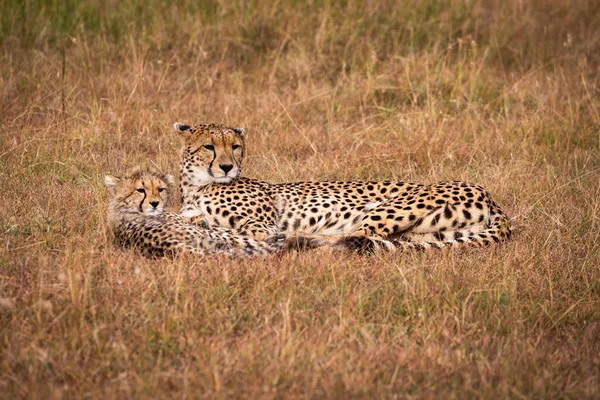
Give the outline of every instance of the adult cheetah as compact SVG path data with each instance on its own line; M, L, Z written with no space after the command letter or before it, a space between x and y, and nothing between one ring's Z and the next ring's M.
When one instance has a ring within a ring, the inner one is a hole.
M170 186L173 182L173 176L163 174L154 168L144 169L136 167L122 177L106 176L105 183L110 193L108 221L117 243L125 247L133 246L139 249L147 256L161 256L182 251L196 254L219 253L243 255L264 254L278 250L283 246L283 235L271 238L270 243L255 240L226 228L207 229L191 224L181 215L163 211L169 200Z
M233 228L257 240L279 233L325 236L346 247L367 250L373 247L436 247L467 243L480 246L504 241L511 235L509 220L487 192L479 185L457 181L428 184L386 181L378 182L295 182L274 184L250 178L240 177L245 150L247 134L244 129L214 124L202 124L194 127L176 122L173 127L185 140L180 168L180 187L182 199L181 214L192 219L201 219L210 226ZM405 242L421 243L416 246Z

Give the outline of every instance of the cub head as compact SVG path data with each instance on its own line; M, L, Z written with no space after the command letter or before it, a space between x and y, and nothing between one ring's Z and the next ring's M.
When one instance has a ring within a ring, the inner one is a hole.
M186 185L197 186L203 186L213 183L229 183L240 176L245 149L246 132L243 128L229 127L217 124L201 124L193 127L180 123L174 123L174 128L185 140L180 172L180 182L183 190Z
M150 215L158 215L162 213L169 200L170 187L173 183L173 176L162 173L154 168L144 169L137 167L127 172L123 177L118 177L109 175L105 176L105 183L109 190L110 194L110 212L136 213Z

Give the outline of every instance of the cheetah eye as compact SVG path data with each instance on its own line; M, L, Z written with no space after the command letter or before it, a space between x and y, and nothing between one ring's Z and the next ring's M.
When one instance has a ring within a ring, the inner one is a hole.
M145 193L145 189L143 188L139 188L135 190L137 190L137 192L141 193Z
M241 148L241 145L237 144L234 144L232 147L233 151L234 150Z
M214 146L212 145L204 145L203 147L208 150L213 151L214 151Z
M166 188L160 187L162 188L158 188L158 192L160 193L166 190Z

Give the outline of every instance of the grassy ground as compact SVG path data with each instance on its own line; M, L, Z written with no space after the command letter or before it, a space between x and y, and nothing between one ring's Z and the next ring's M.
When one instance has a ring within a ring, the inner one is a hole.
M600 391L600 5L595 1L410 0L402 2L251 2L131 1L0 1L0 398L131 397L213 397L594 398ZM429 182L458 178L484 184L513 220L515 235L509 243L484 249L372 257L323 252L244 260L215 257L152 261L112 246L106 224L107 195L101 177L137 164L153 164L176 174L180 142L169 126L174 122L224 122L248 128L249 153L244 174L272 181L340 179L391 179Z

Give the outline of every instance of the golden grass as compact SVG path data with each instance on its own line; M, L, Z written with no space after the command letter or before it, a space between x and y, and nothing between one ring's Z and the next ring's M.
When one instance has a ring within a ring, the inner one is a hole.
M313 3L267 4L255 2L211 3L202 8L190 2L71 2L38 0L19 5L1 0L0 148L0 391L7 398L103 397L107 398L206 397L592 398L600 392L600 58L600 8L595 1L438 1ZM515 237L507 244L483 249L369 257L323 251L244 260L215 257L152 261L112 246L106 225L107 194L101 177L136 164L152 164L176 174L180 142L169 126L175 121L224 123L245 126L249 133L249 153L244 174L272 181L337 179L385 179L429 181L462 179L483 184L514 220Z

